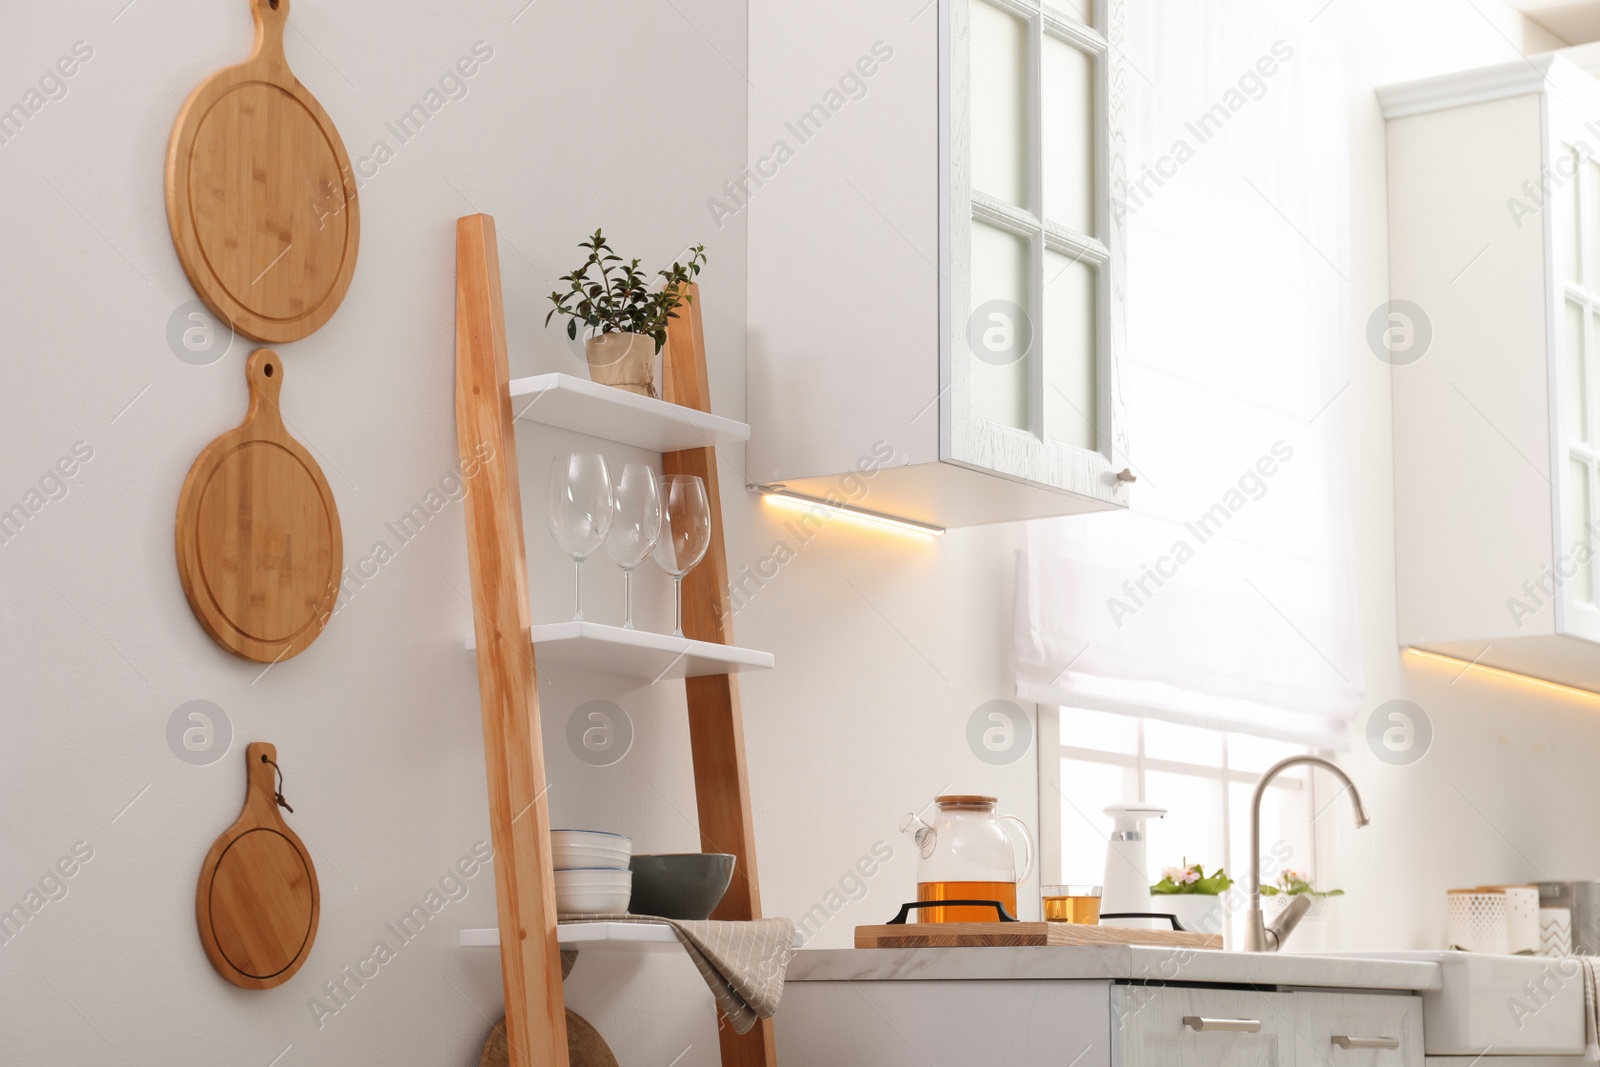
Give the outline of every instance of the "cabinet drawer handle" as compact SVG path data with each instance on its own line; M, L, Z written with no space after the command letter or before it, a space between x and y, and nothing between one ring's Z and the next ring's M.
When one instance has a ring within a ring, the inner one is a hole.
M1400 1046L1400 1039L1390 1037L1362 1037L1342 1035L1333 1035L1332 1040L1334 1045L1347 1050L1364 1049L1398 1050Z
M1185 1016L1182 1021L1185 1026L1196 1032L1217 1032L1260 1033L1263 1023L1254 1019L1223 1019L1194 1016Z

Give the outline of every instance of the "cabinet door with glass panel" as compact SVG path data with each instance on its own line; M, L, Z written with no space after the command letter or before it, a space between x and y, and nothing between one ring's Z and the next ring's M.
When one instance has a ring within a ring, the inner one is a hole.
M1600 563L1600 496L1600 145L1600 81L1557 52L1486 68L1378 88L1387 128L1390 302L1379 310L1418 329L1405 349L1390 349L1393 415L1397 633L1403 647L1600 692Z
M1100 499L1110 505L1125 504L1125 428L1117 377L1117 356L1122 347L1122 220L1112 209L1110 192L1121 182L1120 73L1121 0L949 0L945 174L949 208L944 233L949 266L941 382L946 387L941 452L948 461Z
M1594 384L1600 368L1600 151L1593 129L1582 126L1578 117L1559 101L1551 100L1549 146L1553 157L1549 175L1555 188L1552 251L1555 265L1551 298L1556 307L1553 412L1558 420L1555 483L1560 534L1555 549L1555 571L1561 581L1557 631L1600 641L1600 609L1597 605L1596 563L1592 558L1600 543L1596 533L1597 491L1600 487L1600 405Z

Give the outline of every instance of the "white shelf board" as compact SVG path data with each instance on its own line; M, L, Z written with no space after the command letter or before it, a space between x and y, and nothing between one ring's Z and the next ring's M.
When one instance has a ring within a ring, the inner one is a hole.
M508 385L517 419L539 423L657 452L668 452L695 447L716 446L747 441L751 433L748 424L628 392L567 374L551 373L513 379Z
M589 951L632 952L649 952L670 951L681 947L674 931L668 925L610 922L564 923L558 925L558 940L561 947ZM498 948L500 931L496 928L461 929L458 941L462 947L481 947ZM795 948L803 942L797 930L795 937Z
M651 681L772 669L776 660L771 653L739 647L685 639L644 630L632 630L594 622L568 621L531 626L531 635L537 662L557 664ZM475 632L466 638L466 648L476 650Z
M600 951L661 951L681 948L673 929L665 924L645 924L610 922L590 923L567 923L558 925L558 939L561 947ZM499 947L499 928L463 929L460 933L461 947Z

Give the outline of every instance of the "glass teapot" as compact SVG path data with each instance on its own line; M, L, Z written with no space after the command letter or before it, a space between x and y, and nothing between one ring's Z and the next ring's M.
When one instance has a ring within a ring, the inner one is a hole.
M1017 884L1026 880L1032 870L1035 851L1032 835L1024 821L1015 816L997 813L998 798L975 795L943 795L935 798L937 810L930 823L908 812L899 828L914 839L918 849L918 901L957 900L999 901L1011 916L1017 916ZM955 906L918 909L918 922L993 922L999 919L992 907ZM1006 825L1011 823L1021 832L1022 858L1019 864L1015 845Z

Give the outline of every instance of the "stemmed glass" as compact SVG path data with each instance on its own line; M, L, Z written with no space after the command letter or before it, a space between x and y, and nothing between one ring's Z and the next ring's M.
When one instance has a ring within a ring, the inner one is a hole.
M576 562L574 621L583 620L581 589L582 565L604 542L613 520L613 496L611 479L604 457L596 453L569 453L556 456L552 463L549 482L549 528L555 541Z
M700 477L692 475L668 475L659 479L663 516L661 535L652 552L652 558L675 582L675 637L683 637L682 578L703 559L709 546L711 531L710 510L704 482Z
M631 598L631 574L651 551L662 533L662 501L654 469L644 464L626 464L615 487L614 517L605 545L606 553L623 570L625 578L625 615L624 628L634 629Z

